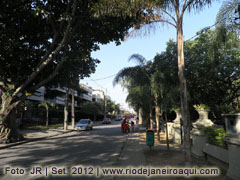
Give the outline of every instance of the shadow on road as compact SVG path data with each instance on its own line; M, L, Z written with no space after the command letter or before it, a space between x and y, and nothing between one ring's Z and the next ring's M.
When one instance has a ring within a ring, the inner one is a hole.
M120 153L121 148L125 139L125 135L121 133L120 126L117 122L117 124L103 125L95 126L93 131L77 131L51 138L34 142L31 142L3 150L0 151L0 160L1 158L0 166L3 170L3 166L18 167L22 167L29 171L33 167L39 166L44 167L50 167L54 166L58 167L62 166L66 167L70 167L79 165L92 166L109 166L113 164L118 158ZM59 179L59 175L58 177L51 177L54 179Z

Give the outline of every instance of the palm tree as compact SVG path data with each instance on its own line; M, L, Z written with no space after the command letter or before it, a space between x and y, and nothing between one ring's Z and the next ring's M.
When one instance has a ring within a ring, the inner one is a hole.
M231 29L232 30L234 29L239 30L240 20L240 0L231 0L223 2L223 3L218 13L216 21L221 25L223 25Z
M132 54L134 55L130 56L129 61L133 61L134 60L137 64L136 66L132 67L128 67L121 70L119 72L116 76L113 82L114 85L118 83L121 83L123 87L127 88L130 93L127 99L128 102L134 106L137 107L137 110L143 110L145 115L148 111L149 112L149 116L147 116L147 123L149 118L150 122L146 124L150 124L150 128L152 128L153 121L152 116L152 105L151 88L150 84L151 70L151 61L147 61L144 57L138 54ZM143 91L144 91L146 97L147 94L148 98L141 98L144 96L141 96ZM144 104L144 106L148 105L147 111L145 107L143 108L143 104ZM138 99L136 103L136 95ZM135 96L135 98L132 97Z
M190 12L195 11L199 11L205 6L211 4L212 0L169 0L167 1L157 0L154 5L151 1L153 11L150 14L146 13L142 21L136 26L139 30L139 27L147 27L143 25L161 22L166 23L172 26L176 29L177 35L177 43L178 65L178 74L180 90L181 109L181 113L183 121L184 133L184 146L185 156L186 162L190 162L191 158L191 152L190 129L191 126L190 121L190 116L188 103L187 92L187 82L185 74L184 48L183 24L183 18L186 11Z
M47 101L43 101L42 103L37 106L40 107L44 107L46 111L46 127L48 127L49 123L49 109L55 107L55 104L53 103L51 103Z
M150 110L149 107L152 102L151 103L151 98L149 92L149 87L145 85L146 86L141 86L129 87L128 90L128 95L126 99L126 103L127 102L133 107L136 112L138 112L139 120L139 124L147 125L147 122L149 122L150 115L149 117L147 116L151 114L150 113L151 108Z

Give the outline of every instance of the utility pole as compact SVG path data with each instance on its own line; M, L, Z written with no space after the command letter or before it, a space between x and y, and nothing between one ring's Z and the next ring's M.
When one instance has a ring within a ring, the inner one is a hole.
M106 93L104 93L104 120L106 117L106 104L107 106L106 101L107 97L106 99L107 92L107 88L106 91Z

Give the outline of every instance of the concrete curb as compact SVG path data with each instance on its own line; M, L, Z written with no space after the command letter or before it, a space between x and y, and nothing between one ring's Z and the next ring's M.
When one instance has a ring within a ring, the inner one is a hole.
M6 144L0 144L0 150L3 149L5 149L11 147L16 146L27 143L36 141L41 140L42 140L53 137L63 134L64 134L76 131L77 130L71 129L69 129L69 130L65 132L63 131L56 131L59 133L52 135L47 136L36 138L26 138L22 141L12 143ZM100 125L102 124L101 122L103 121L96 121L94 125L97 126L95 125Z
M59 135L69 133L74 131L76 130L70 130L66 132L57 132L60 134L56 134L48 136L37 138L33 138L25 139L22 141L17 142L13 143L6 144L0 145L0 150L3 149L5 149L11 147L16 146L27 143L46 139L53 137L55 137Z

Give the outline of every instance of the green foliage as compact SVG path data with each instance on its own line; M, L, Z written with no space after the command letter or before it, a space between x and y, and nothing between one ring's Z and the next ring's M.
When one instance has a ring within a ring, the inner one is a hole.
M205 110L209 111L210 109L207 105L203 104L198 104L200 105L194 105L193 107L197 110Z
M207 136L207 139L208 143L218 146L222 147L227 149L227 143L223 140L225 139L227 135L223 128L208 127L203 129Z
M99 49L99 45L108 43L114 40L118 45L126 34L129 28L133 26L133 23L137 21L137 15L133 16L128 13L129 9L134 14L140 11L140 7L132 9L128 6L129 1L124 0L125 10L118 14L114 12L118 5L115 1L109 0L111 7L109 11L105 11L106 7L102 5L103 1L96 1L92 0L86 1L72 1L66 0L58 1L46 0L40 1L36 0L26 1L8 1L4 0L0 2L0 88L2 92L18 97L11 102L15 103L20 97L20 102L24 97L24 91L31 93L41 86L46 84L48 79L57 75L55 81L59 81L65 83L69 81L70 84L75 84L80 79L87 76L95 71L95 67L99 60L91 58L91 52ZM13 87L10 92L8 87ZM65 68L60 69L61 65Z
M104 114L104 104L103 104L96 102L88 102L84 104L83 105L81 108L81 112L86 114L95 115L95 116L97 115Z
M21 103L20 108L21 111L28 109L28 110L32 108L33 106L33 102L29 100L25 100L25 101Z
M213 31L209 30L194 40L186 42L185 46L186 73L188 81L188 88L191 98L191 104L204 104L210 107L212 111L214 111L218 114L217 117L220 118L221 112L218 111L218 106L229 106L224 110L234 111L238 111L240 110L238 97L240 96L239 92L240 88L240 69L238 68L240 61L240 52L239 48L240 44L240 40L237 34L233 32L228 32L224 30L224 26Z
M152 73L151 83L152 89L155 99L159 105L161 105L162 109L165 111L171 110L169 109L180 107L180 99L179 95L178 76L177 62L176 57L177 59L176 43L175 43L171 40L167 43L167 47L166 51L161 53L154 57L153 68L152 66L153 75Z
M128 91L128 95L126 99L127 102L134 108L137 113L138 109L142 108L144 114L145 112L145 114L149 113L149 105L151 102L151 98L149 96L149 86L145 85L146 86L141 86L129 87Z
M57 105L56 104L48 102L49 101L44 101L40 104L38 104L38 107L44 107L46 110L47 111L50 109L48 108L53 108Z
M126 88L127 88L129 94L128 95L126 100L137 112L139 108L143 108L143 113L148 114L149 112L149 107L151 107L152 101L151 83L152 63L151 61L147 61L144 57L138 54L134 54L130 56L129 61L135 61L137 65L133 67L129 67L121 69L119 72L116 76L114 80L113 84L122 83L122 85Z

